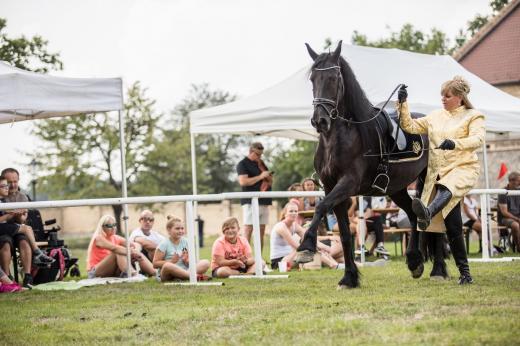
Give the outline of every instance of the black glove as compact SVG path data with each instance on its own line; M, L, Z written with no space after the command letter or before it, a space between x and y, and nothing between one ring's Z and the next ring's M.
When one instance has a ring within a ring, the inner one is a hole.
M407 99L408 94L406 88L408 87L405 85L403 83L398 91L398 99L399 103L402 103L406 101Z
M448 150L454 150L455 148L455 143L454 141L449 139L445 139L439 146L437 149Z

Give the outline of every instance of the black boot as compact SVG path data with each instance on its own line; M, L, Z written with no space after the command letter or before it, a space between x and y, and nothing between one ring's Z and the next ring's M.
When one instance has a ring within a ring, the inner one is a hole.
M460 275L458 283L461 285L468 284L472 284L473 280L470 274L469 266L468 262L465 247L463 235L459 235L449 240L451 251L457 267L459 270Z
M417 217L417 222L418 228L425 231L430 224L432 218L440 211L446 206L452 197L452 193L448 189L442 185L437 185L437 191L435 197L427 208L419 198L415 198L412 202L412 208Z
M445 243L445 238L443 234L439 233L431 233L430 235L431 241L435 243L429 248L433 250L433 253L434 261L432 270L430 274L430 280L437 280L435 281L448 280L449 276L447 269L445 261L445 253L444 249Z

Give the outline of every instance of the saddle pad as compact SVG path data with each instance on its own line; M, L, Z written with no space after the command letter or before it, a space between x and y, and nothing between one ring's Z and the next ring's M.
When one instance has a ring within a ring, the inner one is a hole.
M387 104L381 113L386 117L389 127L389 131L386 135L389 140L387 150L391 151L389 157L389 162L394 163L413 161L417 160L422 157L424 150L424 146L423 137L420 135L406 133L400 126L397 112L393 105ZM424 114L418 113L412 113L412 118L419 118L424 116ZM375 108L380 109L385 104L378 104Z

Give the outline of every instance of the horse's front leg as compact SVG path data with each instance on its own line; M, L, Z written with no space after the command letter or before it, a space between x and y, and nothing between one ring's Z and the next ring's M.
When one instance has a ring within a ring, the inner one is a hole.
M334 209L339 228L345 263L345 269L343 278L338 282L338 289L359 287L359 271L354 261L353 252L353 245L352 238L349 226L349 221L347 213L348 209L350 206L350 198L349 200L339 203Z
M318 205L315 209L315 212L311 224L305 234L303 240L297 250L298 251L294 261L301 263L307 263L312 261L315 253L316 253L317 239L317 231L319 224L328 211L349 197L347 186L350 186L346 182L342 184L340 180L336 185L325 197Z
M419 233L417 230L417 218L412 209L411 204L412 200L408 194L407 190L404 189L390 196L393 201L402 209L405 211L409 219L411 226L410 238L408 244L406 251L406 262L413 278L420 278L424 271L423 256L419 247Z

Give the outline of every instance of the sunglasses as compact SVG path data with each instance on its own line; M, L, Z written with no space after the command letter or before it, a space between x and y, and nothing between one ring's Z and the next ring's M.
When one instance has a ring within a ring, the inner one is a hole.
M154 222L154 218L150 218L144 217L143 218L139 219L143 221Z
M115 223L111 224L103 224L103 227L108 228L114 228L118 225Z

